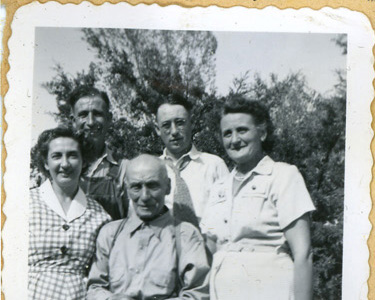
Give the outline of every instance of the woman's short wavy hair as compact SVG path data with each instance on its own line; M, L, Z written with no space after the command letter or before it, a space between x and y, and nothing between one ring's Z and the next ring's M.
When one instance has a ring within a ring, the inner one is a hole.
M35 156L37 168L46 176L50 179L50 173L45 167L47 160L49 148L50 143L55 139L63 137L64 138L70 138L74 140L78 143L82 159L83 165L83 169L81 173L83 173L86 165L87 167L87 161L84 153L83 146L83 138L73 131L73 129L66 127L57 127L53 129L49 129L44 131L39 135L37 143L34 147L32 151Z
M271 120L270 115L268 110L263 104L256 100L250 99L242 95L234 95L228 97L225 101L222 107L221 114L221 118L225 115L233 113L243 113L248 114L252 116L256 125L259 126L265 126L266 131L267 135L265 140L262 143L262 147L265 152L270 152L272 149L274 138L273 134L274 128Z

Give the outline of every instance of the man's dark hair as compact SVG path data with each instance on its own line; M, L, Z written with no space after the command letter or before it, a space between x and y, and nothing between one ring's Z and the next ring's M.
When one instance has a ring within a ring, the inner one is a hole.
M252 116L256 125L264 125L266 129L267 137L262 143L262 147L264 151L268 152L272 150L273 142L273 125L267 108L257 100L249 99L242 95L233 95L228 97L225 101L221 111L221 118L225 115L233 113L243 113L248 114Z
M74 140L78 143L83 163L83 166L86 166L87 159L86 158L85 152L83 149L83 140L81 136L74 132L71 128L65 127L56 127L56 128L43 131L39 136L37 143L32 150L35 154L36 160L36 164L40 172L41 172L50 179L50 172L44 167L47 162L49 147L50 143L54 140L58 138L70 138ZM82 174L83 172L86 170L82 170Z
M92 97L97 96L101 98L106 104L109 111L110 105L108 94L95 88L91 86L79 86L73 90L69 97L67 101L73 111L75 105L78 100L84 97Z
M177 105L182 105L190 115L192 108L192 104L180 93L172 93L165 96L164 96L156 103L154 111L155 116L156 116L159 108L161 106L164 104Z

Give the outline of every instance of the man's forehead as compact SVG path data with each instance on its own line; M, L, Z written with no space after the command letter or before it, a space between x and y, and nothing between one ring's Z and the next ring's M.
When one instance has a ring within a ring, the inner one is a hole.
M182 105L178 104L171 104L165 103L167 104L162 104L158 109L156 115L157 119L163 118L161 119L172 119L178 117L189 117L189 113L187 109Z
M95 95L91 96L85 96L78 99L74 106L74 110L79 110L83 109L85 110L94 109L98 109L108 111L108 107L105 101L98 95Z
M160 174L160 172L149 173L145 172L136 172L136 171L127 174L128 181L129 183L152 182L158 182L162 180L162 178Z
M136 182L143 181L141 182L152 181L157 181L161 180L162 176L162 170L161 166L150 167L145 165L141 166L134 165L128 169L127 176L128 180L131 182Z
M146 177L146 175L158 176L162 176L163 172L166 171L164 162L159 159L159 158L147 155L143 155L139 157L134 159L129 162L127 174L129 175L129 179L131 176L135 177Z

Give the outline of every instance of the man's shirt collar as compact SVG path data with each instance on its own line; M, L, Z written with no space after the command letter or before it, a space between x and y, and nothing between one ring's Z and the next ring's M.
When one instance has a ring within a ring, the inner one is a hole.
M190 151L181 156L176 162L180 161L183 157L188 156L192 159L190 160L196 160L200 158L201 154L201 152L197 150L194 144L192 144ZM173 161L173 160L171 157L168 153L167 149L165 148L161 157L164 159L167 159Z
M111 150L106 146L105 151L106 156L105 157L109 162L115 165L118 165L118 162L114 159L113 155L113 151Z
M157 237L160 239L160 235L162 230L166 227L168 223L170 223L173 218L169 210L168 209L165 213L155 219L151 221L146 222L140 219L135 212L134 210L134 212L130 214L128 222L126 226L128 228L130 235L130 237L138 230L142 229L146 226L150 227Z
M88 170L87 175L88 177L92 176L98 168L101 163L105 160L106 160L110 163L116 165L118 165L118 162L114 159L113 154L113 153L106 145L104 153L95 161L90 165Z

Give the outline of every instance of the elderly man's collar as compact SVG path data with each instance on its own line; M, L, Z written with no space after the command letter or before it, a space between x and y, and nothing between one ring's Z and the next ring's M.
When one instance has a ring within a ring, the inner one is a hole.
M130 214L128 222L126 226L127 226L130 233L130 236L133 236L136 231L146 226L150 227L158 238L160 238L160 235L162 230L170 221L173 218L169 210L166 206L164 206L162 212L152 220L148 221L144 221L139 218L135 212L134 212Z

